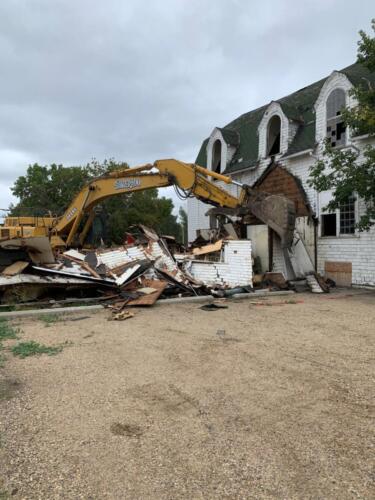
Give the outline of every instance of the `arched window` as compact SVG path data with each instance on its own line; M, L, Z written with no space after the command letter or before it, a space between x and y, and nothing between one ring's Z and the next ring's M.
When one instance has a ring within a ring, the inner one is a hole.
M268 124L267 143L267 155L272 156L280 153L280 146L281 124L281 120L278 115L274 115L270 120Z
M220 140L216 140L213 145L212 154L212 171L219 173L221 173L221 163L222 145Z
M332 147L335 147L341 145L345 145L346 141L346 127L342 117L342 111L346 104L345 91L339 88L333 90L329 95L327 99L326 106L327 135Z

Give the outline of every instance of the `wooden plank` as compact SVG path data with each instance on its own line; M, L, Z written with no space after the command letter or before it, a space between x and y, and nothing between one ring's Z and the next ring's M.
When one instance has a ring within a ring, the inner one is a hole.
M82 253L74 249L69 249L69 250L63 253L62 255L65 257L70 257L77 261L81 261L85 260L85 254Z
M222 247L223 243L223 240L219 240L215 243L196 248L194 248L192 252L194 256L202 255L214 252L220 251Z
M255 284L259 284L263 281L264 277L264 274L254 274L252 279L254 286Z
M336 284L338 286L350 287L352 284L352 262L329 261L325 261L325 277L333 280Z
M167 285L165 281L158 280L142 279L142 288L153 288L157 291L131 300L125 305L130 306L150 306L154 304L163 292Z
M157 291L157 289L150 287L146 287L136 290L139 292L145 295L147 295L153 293Z
M101 279L101 276L85 262L80 262L81 267L87 271L94 277L100 279Z
M77 264L83 269L85 270L94 277L98 279L102 279L102 278L95 270L91 268L89 264L81 259L74 255L68 254L67 252L63 254L64 258L71 261L76 263Z
M281 289L285 289L289 288L284 277L282 273L278 272L266 272L263 279L271 281L273 283Z
M325 261L325 272L329 272L352 273L352 264L351 262L329 261Z
M27 266L28 268L29 262L21 261L16 261L10 265L5 268L2 272L3 275L8 276L14 276L21 273Z

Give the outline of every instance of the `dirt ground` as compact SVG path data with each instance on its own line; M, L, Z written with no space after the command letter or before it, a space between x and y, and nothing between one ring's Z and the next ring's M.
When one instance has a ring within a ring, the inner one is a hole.
M21 329L20 337L50 345L66 343L62 352L54 356L44 355L20 359L9 352L0 376L2 387L0 441L0 498L31 499L192 499L322 499L375 498L374 381L375 294L361 290L322 295L303 294L268 298L259 305L248 300L227 302L228 308L216 311L202 311L199 304L167 305L135 310L135 317L122 322L108 321L109 311L89 315L82 313L47 325L41 320L25 319L17 323Z

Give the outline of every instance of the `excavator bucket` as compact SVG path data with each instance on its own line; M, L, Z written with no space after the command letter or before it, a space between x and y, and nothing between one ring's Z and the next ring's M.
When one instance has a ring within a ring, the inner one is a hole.
M282 248L291 248L293 242L295 225L296 213L294 203L283 195L276 195L258 191L243 184L242 187L245 191L245 195L242 200L241 204L235 208L223 207L219 207L211 208L205 215L221 216L219 215L243 217L244 224L250 223L253 216L275 231L280 238Z
M248 197L246 207L249 212L275 231L281 239L281 246L284 248L290 248L292 244L295 226L296 213L294 203L284 196L265 193L247 187Z

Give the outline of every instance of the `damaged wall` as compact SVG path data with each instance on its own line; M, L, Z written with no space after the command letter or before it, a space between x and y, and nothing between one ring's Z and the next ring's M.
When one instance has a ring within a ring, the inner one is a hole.
M194 278L203 282L208 285L217 285L230 287L243 286L252 286L252 263L251 240L228 240L223 242L222 258L220 262L204 261L196 260L189 263L187 268Z

